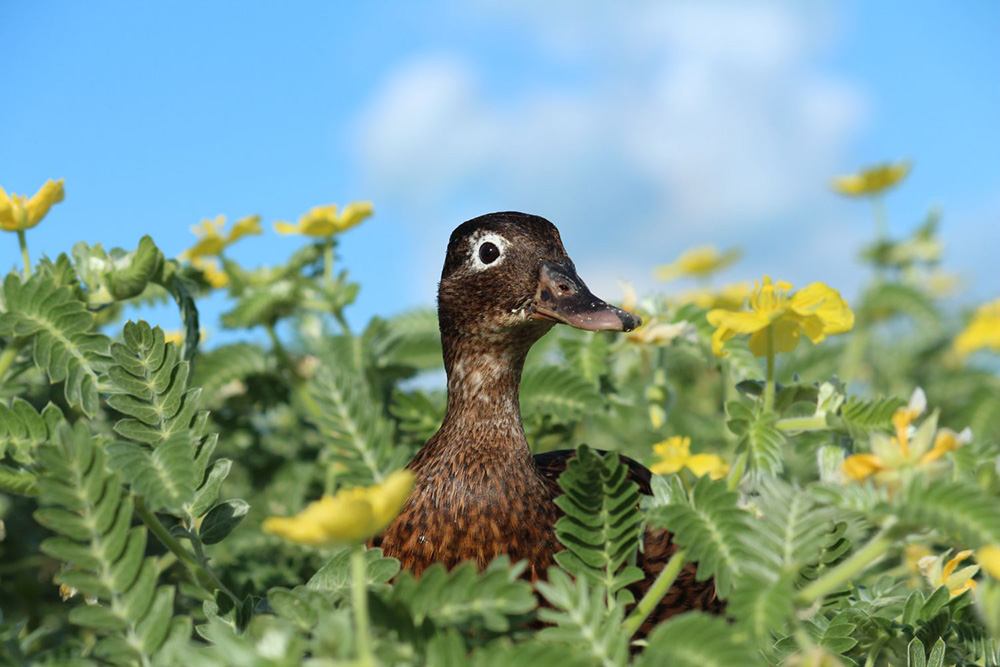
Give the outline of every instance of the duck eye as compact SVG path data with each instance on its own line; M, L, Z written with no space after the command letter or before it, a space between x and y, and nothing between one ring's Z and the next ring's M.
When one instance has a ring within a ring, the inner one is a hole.
M500 249L494 243L486 241L479 248L479 259L485 264L490 264L500 257Z

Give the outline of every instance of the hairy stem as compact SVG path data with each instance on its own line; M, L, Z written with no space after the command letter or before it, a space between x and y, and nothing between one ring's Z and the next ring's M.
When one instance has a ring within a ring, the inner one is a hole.
M814 416L781 419L776 421L774 425L779 431L790 432L817 431L830 429L825 416Z
M836 590L841 586L855 578L874 561L885 555L895 540L895 536L891 526L887 526L872 538L868 543L849 558L800 591L796 599L801 603L808 605Z
M141 496L135 496L135 512L143 522L162 544L182 562L192 575L196 583L212 594L217 590L221 591L239 606L241 602L205 563L201 562L172 535L153 512L146 507L144 500Z
M365 551L363 546L359 545L353 548L350 559L352 575L352 586L351 590L352 602L352 607L355 623L355 636L358 652L358 664L364 667L373 667L375 663L372 651L367 604L367 585Z
M324 267L323 271L324 281L328 288L333 282L333 265L334 261L333 244L333 240L331 236L325 240L323 247L323 251Z
M25 277L31 277L31 266L29 253L27 248L26 237L24 230L17 230L17 234L25 270Z
M767 334L766 378L764 394L764 403L763 407L765 412L772 412L774 407L775 393L775 363L774 326L769 324Z
M0 356L0 386L2 386L2 382L5 375L16 358L21 349L27 344L27 339L18 339L9 343Z
M680 549L674 553L669 561L647 592L624 621L622 626L628 636L632 636L638 629L667 593L678 575L685 562L686 550Z

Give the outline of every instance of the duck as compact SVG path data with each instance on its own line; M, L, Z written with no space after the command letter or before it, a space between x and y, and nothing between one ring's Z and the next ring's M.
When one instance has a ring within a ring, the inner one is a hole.
M558 323L588 331L632 331L642 323L639 317L595 297L578 275L555 226L545 218L518 212L498 212L471 219L458 226L450 236L438 291L438 317L447 382L447 410L441 426L406 467L415 474L415 487L401 512L372 543L417 576L437 562L449 569L471 559L482 569L497 556L505 554L513 561L526 560L525 578L542 581L561 547L553 528L562 513L554 501L562 492L556 481L575 451L563 450L533 455L523 428L519 403L519 385L528 349ZM711 580L697 581L695 565L688 562L641 630L641 635L670 616L693 609L719 614L723 606ZM669 531L647 529L636 563L646 576L631 588L636 601L641 598L677 548ZM630 476L642 494L651 495L651 471L641 464L622 455Z

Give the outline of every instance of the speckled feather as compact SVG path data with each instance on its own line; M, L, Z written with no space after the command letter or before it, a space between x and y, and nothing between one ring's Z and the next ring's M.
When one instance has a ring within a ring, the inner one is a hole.
M469 220L452 233L439 290L438 308L448 386L448 407L442 426L408 465L417 475L415 490L400 515L373 543L401 561L402 567L417 574L439 561L449 568L473 559L481 568L500 553L529 563L525 576L533 580L543 578L560 547L553 526L562 513L553 501L561 492L556 481L573 451L559 451L532 457L522 426L518 395L521 373L529 348L555 324L529 316L543 260L572 267L555 226L542 218L516 213L500 213ZM688 564L640 632L644 635L658 620L694 608L717 613L723 608L711 581L696 582L694 565ZM669 531L647 531L637 563L647 576L631 588L639 600L675 550ZM487 237L505 246L494 267L476 263L476 245ZM641 492L649 495L650 470L622 456Z

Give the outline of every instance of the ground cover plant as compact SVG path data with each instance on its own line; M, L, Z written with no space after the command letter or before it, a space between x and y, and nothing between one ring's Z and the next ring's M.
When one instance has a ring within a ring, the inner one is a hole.
M369 203L319 207L273 230L303 236L303 246L281 265L248 269L237 262L239 239L264 232L258 217L203 222L195 245L179 258L167 259L148 235L127 251L79 243L57 257L31 262L26 247L32 230L63 197L63 183L48 182L31 198L0 192L0 227L20 241L25 261L3 279L0 323L0 662L5 664L490 665L556 662L567 665L992 665L1000 663L1000 301L960 311L938 266L942 250L936 211L904 238L887 237L882 197L906 178L905 162L836 180L835 189L875 205L876 238L862 253L872 280L850 304L823 283L793 287L776 274L739 285L713 285L711 275L739 254L698 248L659 270L660 277L701 276L702 289L624 298L646 323L628 335L594 334L558 327L531 350L521 394L525 428L534 451L580 447L563 477L559 537L567 547L544 583L531 587L520 564L497 558L484 573L469 565L412 576L364 542L393 518L413 482L403 466L439 425L445 407L436 316L430 309L404 313L352 330L343 314L360 289L337 264L337 237L372 214ZM715 577L727 617L690 613L671 618L640 641L633 635L686 560L698 563L700 577ZM645 524L670 529L680 549L644 599L633 602L626 589ZM221 326L245 333L241 342L202 348L197 300L219 289L231 298ZM619 451L652 467L655 493L637 504L615 453ZM185 326L173 333L134 316L134 305L175 302Z

